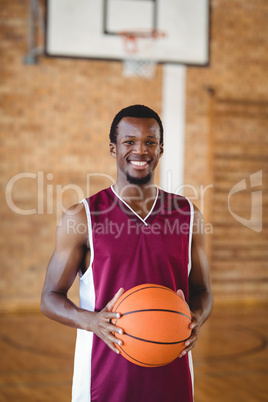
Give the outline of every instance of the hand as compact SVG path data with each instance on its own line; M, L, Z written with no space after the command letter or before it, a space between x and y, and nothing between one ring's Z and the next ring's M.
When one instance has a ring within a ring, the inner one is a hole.
M108 347L118 354L120 353L114 344L122 345L122 341L115 337L113 333L123 334L123 330L110 322L114 318L120 318L120 313L112 312L113 307L120 296L124 293L124 289L120 288L111 301L99 312L95 314L93 325L93 332L106 343Z
M181 358L182 357L187 353L194 347L197 340L200 328L201 325L199 324L200 320L200 317L196 314L192 312L191 313L192 320L190 325L191 326L189 326L192 331L190 338L185 342L185 347L182 351L179 357ZM186 303L185 298L183 291L180 288L177 292L177 293Z

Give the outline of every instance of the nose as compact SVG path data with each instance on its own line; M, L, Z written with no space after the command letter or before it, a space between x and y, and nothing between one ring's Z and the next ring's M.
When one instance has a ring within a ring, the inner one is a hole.
M133 152L136 154L143 155L148 153L147 147L145 143L141 142L136 142L135 145Z

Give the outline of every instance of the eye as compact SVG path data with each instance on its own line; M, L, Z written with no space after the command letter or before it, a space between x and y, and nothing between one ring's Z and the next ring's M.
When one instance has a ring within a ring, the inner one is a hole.
M149 140L151 141L147 141L146 144L147 145L154 145L157 143L155 141Z
M134 141L132 140L128 140L123 143L130 145L134 144Z

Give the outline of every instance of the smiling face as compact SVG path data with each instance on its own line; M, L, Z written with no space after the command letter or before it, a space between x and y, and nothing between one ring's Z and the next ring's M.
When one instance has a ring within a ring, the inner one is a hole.
M160 142L160 128L156 120L152 118L143 118L125 117L118 123L116 143L110 143L110 154L117 159L118 182L123 185L128 183L141 185L149 183L153 185L154 171L163 152L163 146Z

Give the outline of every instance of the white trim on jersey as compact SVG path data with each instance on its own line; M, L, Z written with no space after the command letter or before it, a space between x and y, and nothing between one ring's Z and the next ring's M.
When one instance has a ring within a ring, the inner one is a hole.
M159 190L157 186L156 189L156 194L155 199L153 205L151 209L147 215L144 219L139 215L123 200L117 193L114 189L112 184L111 188L113 192L120 200L122 202L134 213L146 226L150 226L149 225L146 221L151 214L154 209L156 203L158 198Z
M85 330L77 329L77 335L75 351L73 383L72 390L72 402L90 402L91 396L91 364L93 340L93 333ZM91 311L95 311L95 291L93 279L92 265L94 257L94 249L92 233L92 227L89 206L86 200L82 200L85 207L87 217L88 231L88 236L91 255L90 264L86 272L82 276L82 273L79 274L80 280L79 284L80 308ZM84 382L84 378L88 378L88 381Z
M194 371L193 364L192 353L190 350L188 353L188 361L191 378L192 386L192 393L194 397Z
M188 276L189 276L191 269L192 264L191 259L191 250L192 242L193 228L194 212L194 208L192 203L189 199L185 197L187 200L189 204L190 208L190 229L189 236L188 261Z
M189 236L188 255L188 277L189 277L191 270L192 266L191 253L192 240L193 232L194 209L194 207L191 201L186 197L185 197L187 200L189 204L190 208L190 227ZM190 374L191 374L192 388L193 396L194 394L194 372L192 354L190 350L188 353L188 359Z
M93 237L92 230L92 228L91 217L88 203L85 198L82 202L84 205L86 211L87 221L88 236L90 252L90 263L89 268L91 268L93 263L94 257ZM81 272L80 273L80 278L84 280L88 271L88 269L83 276Z

